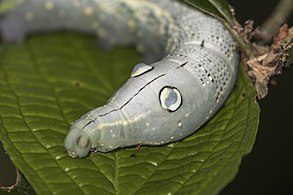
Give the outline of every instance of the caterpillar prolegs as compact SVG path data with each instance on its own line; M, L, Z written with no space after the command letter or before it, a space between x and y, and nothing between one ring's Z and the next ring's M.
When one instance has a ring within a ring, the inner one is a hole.
M140 63L135 66L128 81L112 96L104 106L93 109L84 115L72 125L64 143L66 150L71 157L84 157L92 151L108 152L120 147L135 145L160 145L183 139L194 132L217 112L229 95L235 83L239 61L235 42L232 37L222 24L216 19L175 0L109 0L105 1L97 0L8 0L14 3L14 8L1 16L0 25L0 30L3 40L7 42L22 41L27 34L65 29L97 35L102 46L107 48L119 45L122 46L135 44L148 61L161 59L152 63ZM4 0L0 4L8 2Z

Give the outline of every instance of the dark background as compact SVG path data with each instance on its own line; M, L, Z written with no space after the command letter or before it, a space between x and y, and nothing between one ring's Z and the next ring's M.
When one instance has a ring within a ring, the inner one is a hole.
M285 69L281 76L276 77L277 85L269 87L269 93L267 97L259 102L261 111L260 120L260 124L256 141L253 150L248 156L243 159L239 172L234 181L225 188L220 194L223 195L248 195L264 194L268 195L287 194L292 194L293 176L293 113L293 102L293 69L292 64L290 69ZM260 25L270 14L279 1L275 0L247 0L243 1L235 0L228 1L236 8L236 16L242 24L248 19L253 19L257 25ZM287 22L292 27L293 19L292 15Z
M260 125L255 145L253 150L248 156L243 159L239 172L234 181L225 188L220 194L223 195L230 195L234 194L241 195L267 194L271 195L276 194L287 194L292 191L293 161L293 131L293 102L292 104L293 96L292 90L293 78L293 73L292 69L285 69L282 75L276 78L277 85L271 85L269 89L269 93L267 97L259 102L261 110L261 114ZM269 15L278 1L276 0L247 0L243 1L235 0L228 1L236 8L236 16L242 25L246 19L253 19L256 25L260 25ZM0 142L0 186L8 186L14 183L15 179L15 170L4 150ZM293 16L287 21L291 27L293 22Z

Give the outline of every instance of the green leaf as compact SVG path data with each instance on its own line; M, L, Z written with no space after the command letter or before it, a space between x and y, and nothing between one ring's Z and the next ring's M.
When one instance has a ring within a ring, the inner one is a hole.
M235 177L242 157L250 151L255 140L259 118L259 109L255 99L255 90L241 68L237 84L230 98L214 118L197 132L182 141L159 147L151 147L143 146L134 160L130 156L137 151L134 147L119 149L113 152L105 153L96 153L84 159L72 159L66 153L63 146L63 142L71 123L91 109L104 104L109 97L128 78L132 68L141 58L133 49L116 49L110 52L101 51L96 47L94 38L78 36L73 34L49 35L29 38L24 44L14 45L0 45L0 138L12 160L33 187L37 194L100 194L164 194L173 193L213 194L217 193Z
M228 3L227 0L183 0L190 4L207 13L223 21L227 21L232 24L234 24L235 20Z

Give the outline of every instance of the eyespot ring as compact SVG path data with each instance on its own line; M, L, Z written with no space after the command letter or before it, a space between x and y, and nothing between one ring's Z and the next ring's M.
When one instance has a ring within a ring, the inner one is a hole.
M162 88L159 94L159 97L160 103L162 107L170 112L173 112L179 109L182 104L182 97L180 92L177 88L169 86L166 86Z

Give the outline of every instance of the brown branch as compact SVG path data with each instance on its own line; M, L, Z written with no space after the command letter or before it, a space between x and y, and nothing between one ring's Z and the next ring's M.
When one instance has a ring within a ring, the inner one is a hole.
M272 13L268 18L263 24L260 29L256 29L257 36L256 36L258 40L261 44L265 44L269 43L272 39L273 36L277 33L279 29L286 21L288 17L292 14L293 8L293 0L280 0L278 4L276 6Z

